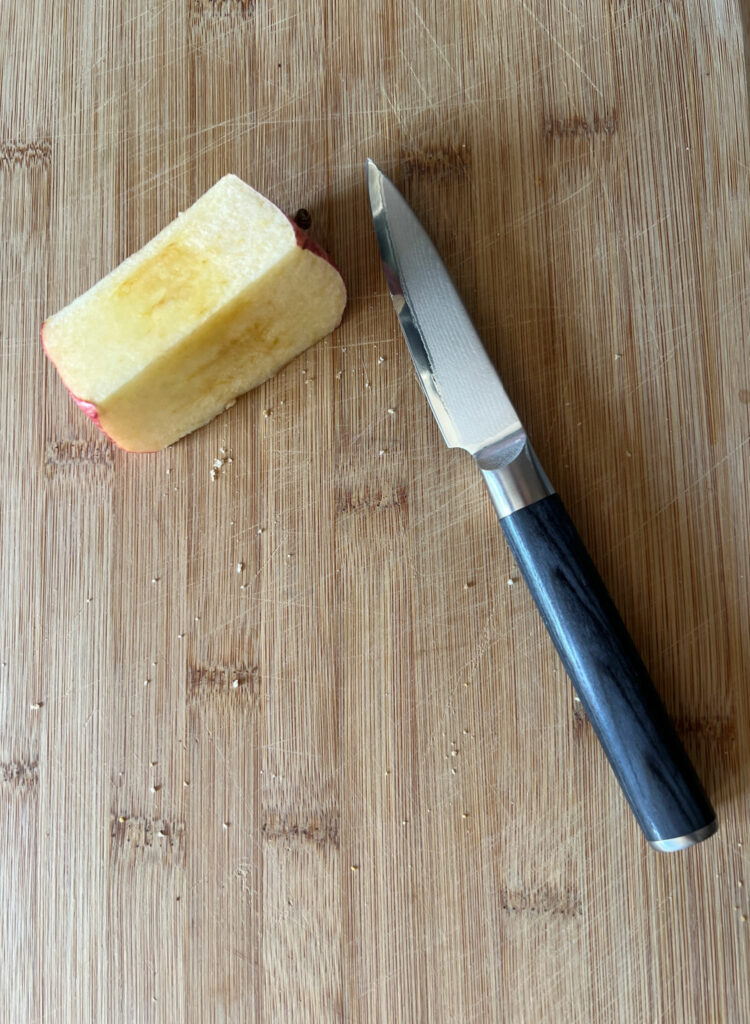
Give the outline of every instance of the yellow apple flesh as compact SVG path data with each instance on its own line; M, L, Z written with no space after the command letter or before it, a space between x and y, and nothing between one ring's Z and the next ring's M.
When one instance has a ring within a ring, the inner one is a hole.
M328 258L275 205L233 175L227 175L146 245L41 327L45 351L74 399L117 445L131 451L159 451L216 416L235 398L261 383L312 344L331 332L339 324L347 298L342 278Z

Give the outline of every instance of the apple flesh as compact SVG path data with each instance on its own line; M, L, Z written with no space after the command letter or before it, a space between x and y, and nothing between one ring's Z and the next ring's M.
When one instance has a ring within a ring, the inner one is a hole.
M212 419L237 397L260 384L313 343L330 333L341 321L347 294L341 275L326 255L276 206L238 178L228 174L142 248L42 326L42 344L76 403L120 448L138 452L160 450Z

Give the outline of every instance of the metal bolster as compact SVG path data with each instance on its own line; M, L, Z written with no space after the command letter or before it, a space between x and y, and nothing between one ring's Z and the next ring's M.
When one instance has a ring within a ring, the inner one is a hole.
M523 508L555 493L554 489L541 466L525 433L521 432L513 438L507 439L477 454L476 459L485 481L498 516L502 519Z

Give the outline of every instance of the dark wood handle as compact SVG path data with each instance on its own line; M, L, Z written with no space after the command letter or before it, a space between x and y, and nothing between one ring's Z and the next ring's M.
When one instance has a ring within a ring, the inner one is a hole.
M692 845L716 831L716 815L637 651L583 543L558 496L553 494L501 519L505 535L582 704L646 838L658 849L673 850Z

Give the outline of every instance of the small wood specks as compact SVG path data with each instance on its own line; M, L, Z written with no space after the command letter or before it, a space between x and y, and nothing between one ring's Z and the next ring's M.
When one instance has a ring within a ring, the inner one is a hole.
M546 914L566 917L579 917L583 912L582 901L577 891L571 888L565 889L549 884L544 884L537 887L519 888L503 887L501 891L501 904L504 911L516 913Z
M311 843L317 846L339 846L339 818L337 813L330 811L322 811L317 815L269 814L260 829L265 840L272 841L294 840L303 843Z
M210 472L211 481L216 481L225 471L227 467L234 461L230 451L223 446L220 449L218 457L214 459Z
M15 139L6 139L0 140L0 169L28 168L41 165L46 166L50 163L52 152L52 143L49 137L29 140Z
M239 21L246 21L252 19L255 13L256 0L191 0L191 20L193 25L197 26L215 21L227 25Z
M405 184L414 179L428 179L440 181L461 178L469 173L471 152L468 146L460 142L432 145L428 144L421 147L405 150L402 156L402 173Z
M187 683L188 699L190 703L197 704L231 698L231 707L252 709L260 692L260 674L257 666L245 664L230 666L189 665L187 672Z
M46 476L51 477L61 474L73 474L79 478L82 474L92 473L98 475L111 472L115 462L115 446L107 441L79 440L61 440L49 443L46 448L44 462Z
M387 512L406 515L408 511L408 493L406 485L395 485L390 487L374 488L368 483L363 483L359 488L339 489L337 493L337 510L342 513L349 514L364 515L377 512Z
M617 116L615 110L602 115L595 115L591 118L580 115L561 117L546 117L544 124L544 135L546 139L569 140L583 140L597 137L607 137L613 135L617 129Z
M38 760L19 760L0 762L0 783L11 786L24 787L37 784L39 771Z
M110 823L111 857L117 859L128 857L138 860L151 858L158 859L166 857L171 863L180 864L184 857L184 843L185 825L183 821L164 818L155 818L124 813L117 813L112 815Z

